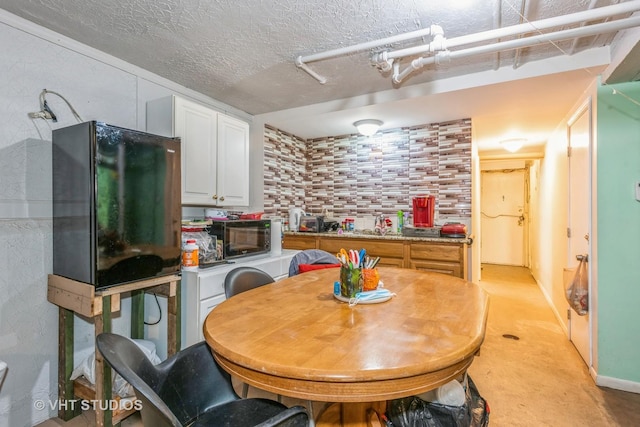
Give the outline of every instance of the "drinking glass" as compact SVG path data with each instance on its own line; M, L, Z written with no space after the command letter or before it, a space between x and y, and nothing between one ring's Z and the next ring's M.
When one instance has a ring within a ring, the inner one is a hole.
M341 296L348 298L355 298L356 294L363 290L363 280L362 269L358 268L350 268L343 265L340 269L340 282Z

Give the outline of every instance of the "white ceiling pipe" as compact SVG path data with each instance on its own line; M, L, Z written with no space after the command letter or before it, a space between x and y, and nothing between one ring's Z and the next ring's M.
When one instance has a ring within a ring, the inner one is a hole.
M458 58L476 55L491 53L525 47L578 37L588 36L607 33L638 26L640 26L640 16L635 16L620 20L554 32L546 34L538 34L523 38L517 39L455 51L446 51L440 52L433 56L425 58L420 58L413 60L409 66L399 74L392 77L394 83L399 83L408 75L414 71L427 65Z
M579 38L575 38L577 39L574 39L570 48L568 51L569 56L570 55L574 54L577 49L578 41L579 43ZM591 0L590 4L587 7L588 10L591 10L595 8L598 1L599 0ZM580 26L584 26L588 24L584 22L580 24Z
M326 79L309 68L305 63L312 62L344 55L381 46L388 44L419 38L433 34L442 33L442 28L437 25L431 25L430 27L381 39L341 48L336 49L320 53L304 56L298 56L295 61L296 66L302 69L308 73L322 84L326 83Z
M431 25L429 28L425 28L411 32L392 36L385 38L336 49L320 53L313 54L305 56L299 56L298 61L305 63L312 62L339 56L389 44L427 36L433 33L442 32L442 28L436 25Z
M300 60L300 56L296 60L296 65L299 69L300 68L306 72L318 81L319 83L324 85L326 83L327 79L313 70Z
M617 15L634 12L640 10L640 0L631 1L570 14L496 29L478 33L453 38L445 40L445 48L448 49L474 43L491 40L499 38L524 34L560 26L573 24L607 18ZM431 51L429 44L387 52L387 59L395 59L403 57L426 53Z
M440 26L432 25L431 28L432 41L428 44L420 45L420 53L423 53L427 51L434 52L446 49L445 45L447 40L444 36L444 30ZM380 66L384 62L395 60L398 56L391 57L389 51L384 51L379 53L374 53L371 58L372 64Z
M388 60L383 54L383 56L380 61L376 64L381 72L386 72L390 71L394 63L394 59Z
M493 19L493 28L502 28L502 1L495 1L495 7ZM497 52L495 57L493 69L494 71L500 69L501 60L501 56L500 52ZM501 41L498 38L497 41Z
M447 48L451 48L496 38L529 33L533 31L543 30L551 28L612 17L618 15L635 12L640 10L640 0L635 0L617 4L550 18L539 20L474 34L454 38L447 40Z
M528 22L528 19L526 18L529 14L529 7L530 3L526 3L528 2L526 0L522 0L521 9L519 15L520 13L520 22L523 23L526 21ZM517 49L514 56L513 65L513 69L516 69L518 67L520 58L520 49ZM522 34L517 37L522 38Z

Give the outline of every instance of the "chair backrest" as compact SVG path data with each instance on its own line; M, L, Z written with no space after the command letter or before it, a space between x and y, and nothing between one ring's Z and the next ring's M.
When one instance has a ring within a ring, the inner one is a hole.
M239 399L232 386L229 374L219 368L206 343L202 341L183 350L161 363L154 366L136 344L126 337L110 333L103 333L96 337L97 347L106 362L131 385L142 404L141 414L144 425L163 427L165 426L178 427L189 424L197 415L216 405L230 401Z
M338 263L337 257L335 255L323 250L317 249L307 249L295 254L290 263L288 275L290 277L299 274L299 264L333 264Z
M301 406L297 405L291 407L266 421L255 426L256 427L307 427L310 425L309 420L309 415L306 409Z
M224 283L225 293L226 299L241 293L276 281L267 273L254 267L238 267L227 274Z

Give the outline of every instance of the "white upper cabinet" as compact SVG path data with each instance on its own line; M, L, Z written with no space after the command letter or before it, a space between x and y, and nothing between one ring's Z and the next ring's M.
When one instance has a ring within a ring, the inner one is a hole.
M147 131L166 136L176 136L181 138L182 176L182 203L188 205L219 206L247 206L249 199L249 127L248 123L226 116L200 104L175 96L168 97L147 102Z

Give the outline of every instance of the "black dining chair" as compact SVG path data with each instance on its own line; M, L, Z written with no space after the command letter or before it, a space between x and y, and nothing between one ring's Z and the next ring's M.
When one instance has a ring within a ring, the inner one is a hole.
M237 294L268 284L276 281L267 273L254 267L244 266L231 270L225 277L224 284L225 296L227 299ZM244 383L242 387L242 397L246 399L248 392L248 384ZM280 401L280 396L277 397Z
M153 365L138 346L127 337L111 333L103 333L96 336L97 347L106 362L133 387L136 397L141 403L141 413L143 426L164 427L234 426L241 427L255 426L264 427L278 426L283 427L309 426L309 415L303 406L294 406L290 408L273 400L260 398L242 399L234 392L230 375L219 367L205 341L193 345L179 352L157 365Z
M242 292L275 282L271 276L263 271L253 267L239 267L230 271L224 279L224 292L226 297L229 298ZM305 256L299 256L303 251L295 255L294 260L297 256L299 261L308 261L310 257L321 262L328 263L331 259L332 255L327 252L316 249L310 251L317 251ZM315 421L313 413L313 402L309 399L308 412L310 426L315 426ZM249 385L246 383L242 383L242 397L246 398L249 391ZM291 276L291 265L295 262L292 260L290 265L289 276ZM282 396L278 395L278 401L282 401ZM333 262L337 258L333 255ZM296 270L298 264L296 263Z
M243 292L268 284L276 281L267 273L254 267L245 266L232 269L225 277L224 286L226 299Z

